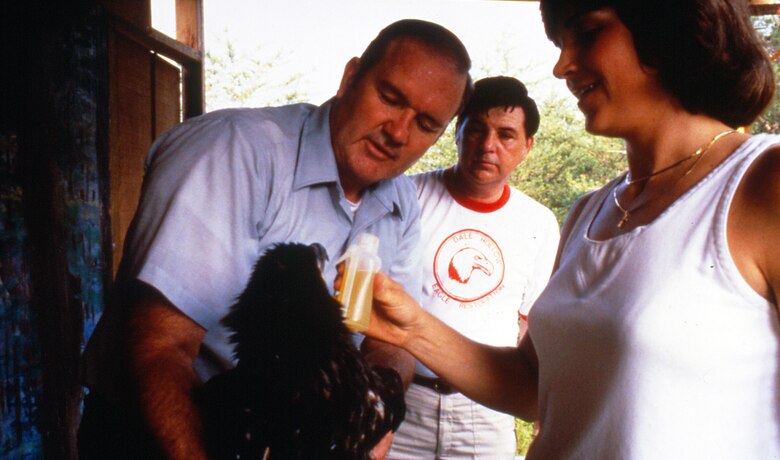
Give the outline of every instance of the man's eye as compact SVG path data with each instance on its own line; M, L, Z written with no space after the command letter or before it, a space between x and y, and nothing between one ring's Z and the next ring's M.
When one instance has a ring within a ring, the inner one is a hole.
M400 104L400 100L396 97L392 95L385 92L380 92L380 99L385 103L389 105L396 106Z
M468 125L464 130L464 134L468 136L474 136L479 135L482 133L482 129L477 126L472 125Z
M438 131L438 127L433 125L433 124L424 120L420 120L422 121L418 121L418 125L422 131L426 132L427 133L435 133Z

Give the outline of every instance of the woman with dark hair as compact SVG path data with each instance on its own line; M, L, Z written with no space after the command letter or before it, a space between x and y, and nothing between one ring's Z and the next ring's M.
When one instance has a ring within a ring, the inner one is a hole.
M776 248L780 231L780 137L744 134L736 129L753 121L773 97L774 81L770 65L751 26L745 0L541 0L547 34L561 51L553 73L566 81L584 115L589 133L625 139L629 170L600 189L584 196L573 206L563 228L556 272L529 315L529 332L518 349L489 348L464 339L421 310L392 280L380 275L375 285L376 310L368 334L404 347L449 383L475 400L526 419L540 419L541 428L527 458L667 459L672 458L780 458L780 323L777 310L780 291L780 257Z

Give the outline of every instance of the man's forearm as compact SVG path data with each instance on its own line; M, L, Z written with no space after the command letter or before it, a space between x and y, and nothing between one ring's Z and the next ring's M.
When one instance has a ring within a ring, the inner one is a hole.
M200 418L191 396L194 389L198 382L193 373L185 372L179 363L173 363L169 361L146 367L143 377L137 377L138 394L140 410L158 444L170 459L207 459L202 440Z
M408 389L413 377L415 368L415 358L408 352L391 344L367 337L363 342L361 346L361 351L369 364L379 366L395 369L401 377L405 389Z
M160 447L170 459L207 459L201 435L201 426L198 411L193 401L192 394L199 382L192 366L205 331L176 309L157 297L153 296L142 299L132 308L125 343L135 387L138 409Z

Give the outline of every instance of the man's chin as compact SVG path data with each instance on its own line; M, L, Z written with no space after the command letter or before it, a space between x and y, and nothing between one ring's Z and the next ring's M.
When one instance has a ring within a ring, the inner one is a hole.
M391 164L389 160L383 161L377 161L370 159L362 164L360 168L356 170L354 175L360 180L360 182L369 186L374 185L379 182L396 177L403 173L403 170L397 171L397 168L390 166L396 166Z
M485 183L494 182L498 176L495 167L481 167L474 169L471 173L471 177L477 182L483 182Z

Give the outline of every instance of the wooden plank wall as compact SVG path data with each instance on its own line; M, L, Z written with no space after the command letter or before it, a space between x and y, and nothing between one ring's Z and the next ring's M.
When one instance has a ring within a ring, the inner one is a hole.
M182 77L181 69L153 53L147 47L113 28L109 33L109 55L110 93L109 112L115 115L110 118L109 133L109 167L111 182L111 198L110 213L111 217L113 273L115 274L121 258L126 233L136 209L142 184L145 158L150 145L157 136L179 122L181 117L180 86Z
M143 174L144 156L153 139L153 128L150 122L152 113L152 102L149 96L152 92L152 83L149 73L151 56L147 49L113 30L109 34L109 74L117 76L111 80L109 110L114 116L110 118L109 133L109 161L111 202L110 207L112 238L112 253L113 273L115 274L120 260L126 232L134 213L139 198Z

